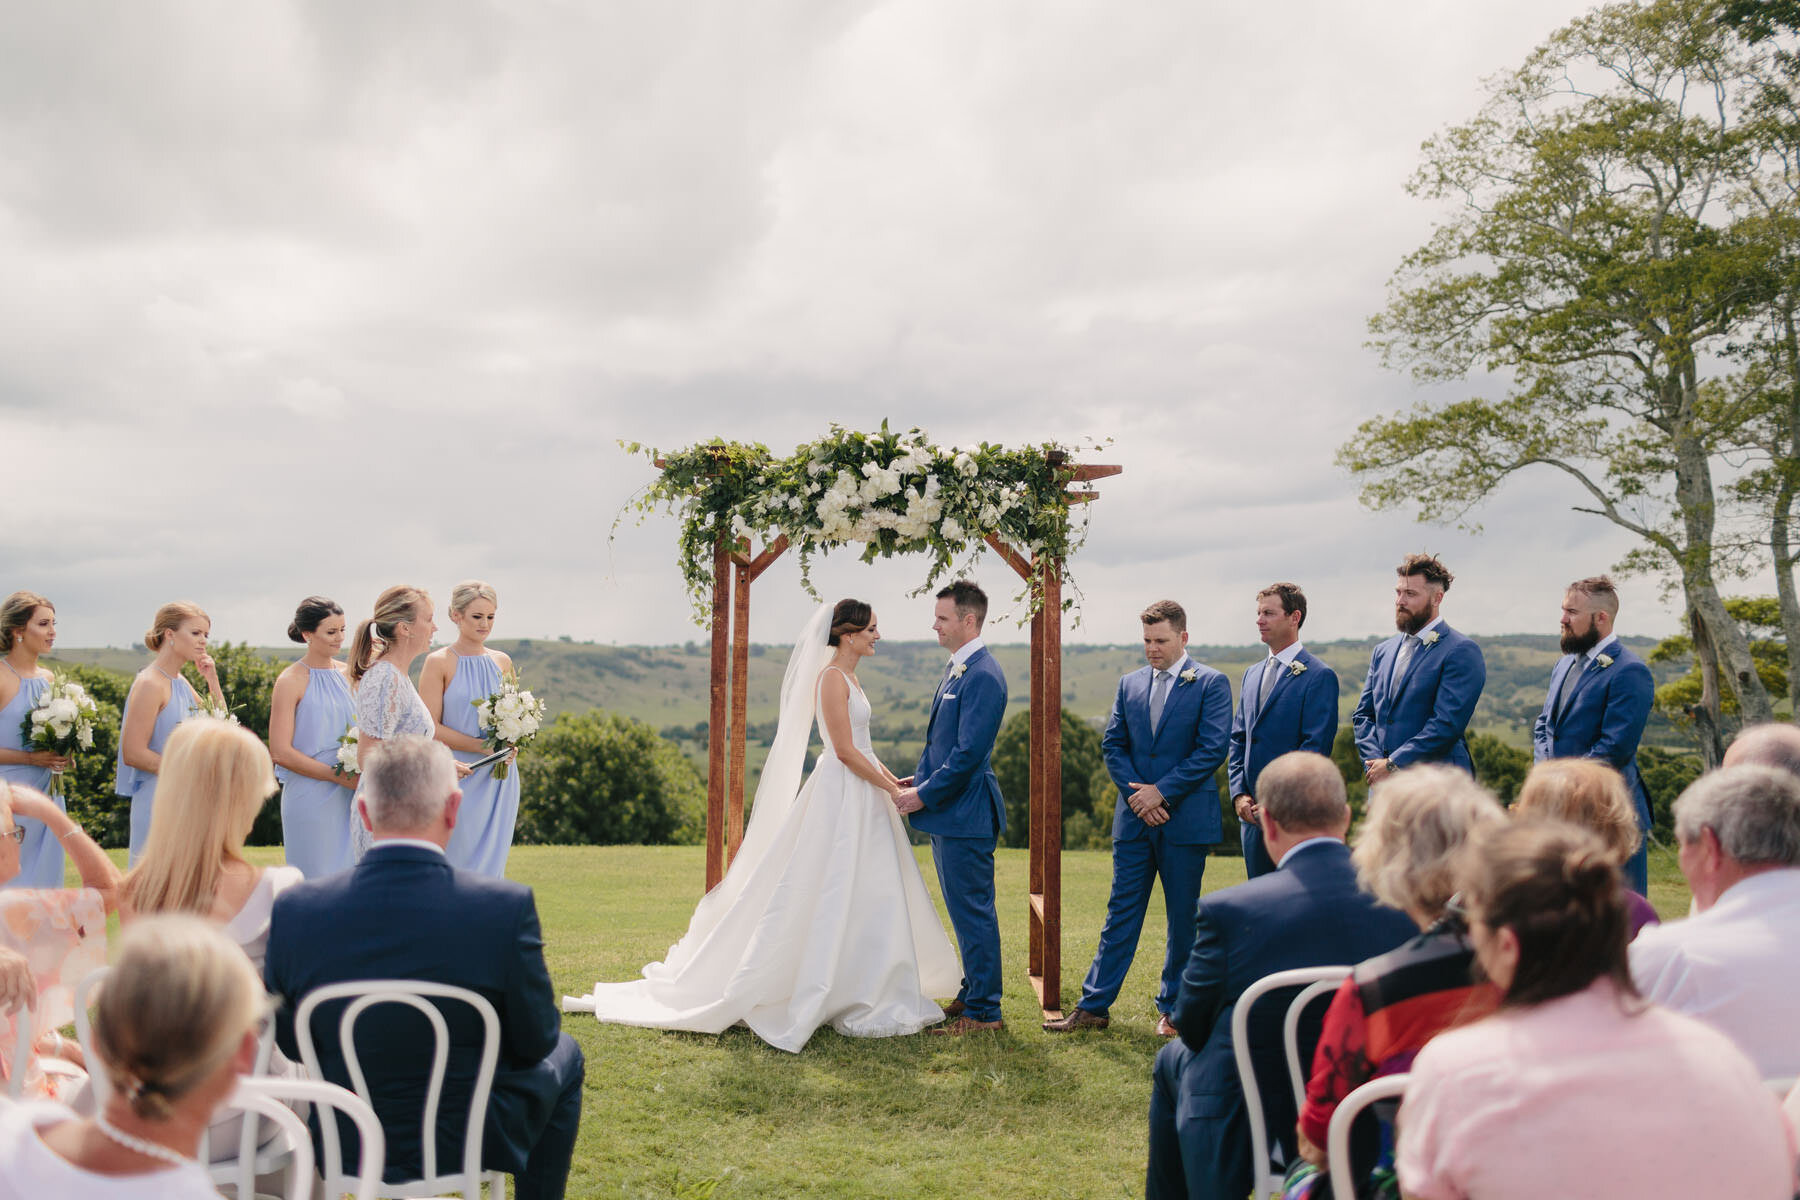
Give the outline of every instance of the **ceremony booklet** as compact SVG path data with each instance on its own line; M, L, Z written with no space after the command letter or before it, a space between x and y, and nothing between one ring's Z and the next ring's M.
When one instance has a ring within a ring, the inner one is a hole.
M507 746L483 757L466 764L472 772L498 762L514 751L512 747Z

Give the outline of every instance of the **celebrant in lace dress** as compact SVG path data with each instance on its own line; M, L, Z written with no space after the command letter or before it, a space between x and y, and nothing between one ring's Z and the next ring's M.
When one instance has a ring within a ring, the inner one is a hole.
M891 798L900 785L872 752L869 703L854 675L857 662L873 652L879 632L869 605L849 599L816 612L792 653L782 691L781 714L740 851L723 879L698 905L685 936L635 982L596 985L588 996L564 998L565 1011L591 1011L604 1022L714 1034L740 1021L773 1047L797 1053L821 1024L849 1037L911 1035L943 1019L932 997L955 992L962 972L933 906ZM798 786L815 711L824 748L813 774Z
M373 616L357 625L350 656L349 677L354 690L359 762L367 763L383 741L402 735L433 736L437 725L407 674L413 660L428 649L436 629L430 596L421 589L397 584L383 591L376 602ZM349 812L354 857L358 859L373 843L354 801ZM458 778L468 773L466 767L457 763Z

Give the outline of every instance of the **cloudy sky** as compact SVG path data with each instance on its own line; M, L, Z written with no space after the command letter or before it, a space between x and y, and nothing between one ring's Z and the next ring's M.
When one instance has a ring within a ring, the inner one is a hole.
M1459 576L1446 611L1471 632L1552 631L1562 583L1607 566L1629 546L1549 473L1522 477L1483 512L1480 537L1363 510L1331 455L1360 420L1420 398L1361 345L1391 269L1442 213L1403 192L1423 139L1479 107L1482 80L1586 7L1570 0L1386 0L1270 6L1081 0L644 0L638 3L157 0L132 6L64 0L11 7L0 31L0 389L8 518L0 528L1 589L32 587L57 602L65 645L128 644L162 600L191 597L213 613L215 638L275 643L300 596L322 590L362 616L384 584L488 578L501 592L500 635L665 643L699 636L682 594L670 518L611 526L651 471L619 439L673 448L716 435L788 449L837 423L925 427L940 442L1114 439L1089 542L1073 566L1087 603L1075 640L1133 640L1140 604L1168 594L1188 605L1197 641L1249 642L1253 591L1279 577L1308 588L1314 639L1365 635L1388 627L1392 563L1410 549L1438 549ZM866 569L843 553L815 573L824 592L871 597L889 637L929 637L917 561ZM787 640L809 605L787 563L758 583L756 638ZM1675 624L1650 581L1629 583L1624 629L1664 633ZM990 559L991 591L1014 591Z

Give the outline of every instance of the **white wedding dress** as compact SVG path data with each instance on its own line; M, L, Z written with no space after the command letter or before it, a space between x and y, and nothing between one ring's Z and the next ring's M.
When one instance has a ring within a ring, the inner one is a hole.
M588 996L563 998L565 1011L592 1011L601 1022L717 1034L740 1021L773 1047L798 1053L816 1029L827 1023L846 1037L910 1035L944 1019L933 997L956 994L962 969L932 904L898 814L887 795L851 772L836 758L822 720L818 724L825 747L810 778L793 793L819 694L826 609L810 623L790 663L782 716L741 849L721 883L701 900L684 935L662 961L645 966L640 981L597 984ZM869 734L870 708L866 695L852 682L848 706L854 746L875 762ZM811 696L801 680L812 673Z

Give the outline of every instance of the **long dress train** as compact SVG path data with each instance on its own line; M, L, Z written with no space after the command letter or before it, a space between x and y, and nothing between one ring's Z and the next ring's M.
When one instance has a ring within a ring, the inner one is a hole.
M564 998L565 1011L593 1011L600 1021L715 1034L741 1021L771 1046L797 1053L819 1026L828 1023L847 1037L911 1035L943 1019L933 997L955 993L961 969L926 889L900 819L887 795L852 773L837 759L820 721L825 748L814 771L774 826L744 848L721 883L699 903L685 936L637 982L598 984L588 996ZM870 705L860 689L851 685L849 707L854 746L874 761L869 734Z

